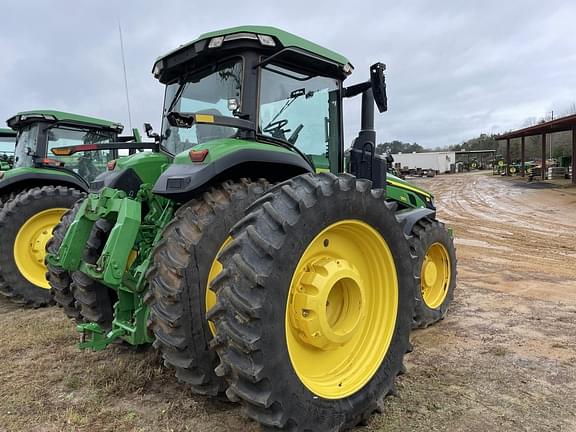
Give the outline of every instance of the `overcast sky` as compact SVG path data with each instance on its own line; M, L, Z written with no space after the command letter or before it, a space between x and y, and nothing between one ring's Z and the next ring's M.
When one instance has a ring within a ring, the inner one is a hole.
M0 119L5 120L17 111L40 108L66 110L119 121L128 127L118 31L118 20L123 30L133 127L141 127L143 122L150 122L159 130L164 88L152 77L151 68L156 57L208 31L244 24L273 25L297 34L348 56L356 68L348 83L367 80L369 65L378 60L387 64L389 111L377 118L378 141L397 139L432 147L458 143L482 133L498 132L523 126L527 118L544 116L552 110L559 116L576 101L576 1L490 1L367 1L329 2L292 0L288 2L238 1L106 1L1 1L2 21L0 32ZM346 143L350 142L359 127L359 100L345 102Z

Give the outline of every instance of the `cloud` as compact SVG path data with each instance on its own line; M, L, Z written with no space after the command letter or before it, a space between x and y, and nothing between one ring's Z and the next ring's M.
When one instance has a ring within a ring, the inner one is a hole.
M65 0L56 3L37 0L3 4L3 22L0 34L0 96L0 119L8 118L17 111L35 108L53 108L88 114L120 121L128 126L117 24L122 22L134 127L150 121L158 130L161 120L163 88L152 76L150 71L155 58L206 31L243 24L261 24L278 26L346 55L356 67L350 83L367 79L369 65L376 61L386 62L390 110L376 119L379 141L398 139L432 147L453 144L482 133L498 132L522 126L526 118L543 116L552 109L559 113L576 100L576 56L573 49L573 24L576 20L576 4L570 1L464 2L454 0L397 2L369 1L343 4L295 0L288 3L246 1L242 2L215 2L165 1L80 2ZM359 127L360 99L345 103L345 139L349 144Z

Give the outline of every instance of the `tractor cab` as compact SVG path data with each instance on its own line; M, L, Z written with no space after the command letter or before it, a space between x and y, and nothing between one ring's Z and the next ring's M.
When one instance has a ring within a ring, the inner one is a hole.
M174 162L156 184L154 191L165 196L185 198L193 191L206 185L209 179L236 178L249 175L257 168L259 172L265 171L267 178L281 180L300 173L327 171L335 173L344 171L342 109L342 98L363 94L362 129L355 143L350 170L358 176L371 179L382 187L385 183L385 163L374 157L375 133L373 129L374 100L380 111L386 110L386 96L382 63L371 67L371 80L345 89L343 82L354 69L349 61L343 56L292 34L270 27L246 26L208 33L156 60L152 73L166 86L160 145L163 151L175 156Z
M0 128L0 170L4 171L9 169L12 167L14 156L14 151L16 139L16 133L14 130L5 128Z
M52 150L58 147L91 143L100 144L117 141L119 135L124 128L121 124L105 120L57 111L30 111L18 113L7 121L9 126L18 132L15 151L14 168L59 168L74 174L88 182L92 180L100 173L106 170L107 163L117 157L117 150L99 150L95 147L87 151L68 156L55 154Z

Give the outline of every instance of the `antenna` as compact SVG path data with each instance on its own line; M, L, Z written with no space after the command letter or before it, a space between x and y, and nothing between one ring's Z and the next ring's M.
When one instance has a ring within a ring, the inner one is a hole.
M129 95L128 86L126 66L124 48L122 32L120 21L118 21L118 25L120 42L121 53L123 69L124 79L124 83L126 98L128 114L129 124L130 130L132 130L132 126L131 111Z

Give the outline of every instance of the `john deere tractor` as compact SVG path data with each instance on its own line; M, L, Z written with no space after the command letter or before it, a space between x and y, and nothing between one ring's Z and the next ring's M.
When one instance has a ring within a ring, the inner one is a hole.
M18 113L7 121L8 125L18 133L14 159L14 169L0 173L0 293L18 302L36 307L45 305L51 302L44 260L46 243L52 234L52 230L62 216L88 189L89 183L100 173L105 170L108 162L118 157L117 151L98 150L97 144L117 140L124 126L114 122L62 112L41 110ZM72 157L56 155L52 151L57 145L95 143L92 147Z
M16 141L16 133L14 130L5 128L0 128L0 170L5 171L11 168L13 164L14 152L15 145Z
M344 56L277 28L248 26L207 33L156 60L153 75L166 86L162 131L157 137L158 150L121 159L91 183L91 193L56 230L63 233L47 257L50 273L61 278L65 273L72 282L69 287L54 286L54 291L70 293L81 310L81 347L98 350L119 339L134 345L154 342L170 368L197 393L212 396L225 395L243 405L246 413L266 427L297 431L338 431L354 426L382 408L384 398L393 391L395 378L403 369L403 356L409 349L410 327L428 325L444 316L455 285L455 260L452 236L436 218L432 194L386 173L386 160L375 156L374 105L381 112L388 108L383 63L370 67L370 80L347 86L343 84L354 68ZM361 127L345 167L342 106L345 99L362 95Z

